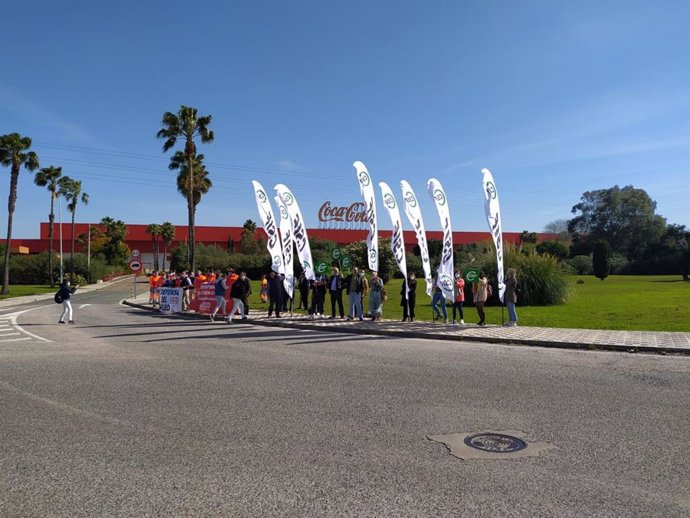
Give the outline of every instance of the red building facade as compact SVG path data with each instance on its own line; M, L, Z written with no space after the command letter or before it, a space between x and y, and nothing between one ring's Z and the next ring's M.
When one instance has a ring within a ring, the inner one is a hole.
M241 252L239 244L244 227L204 226L196 226L196 242L208 245L216 245L224 249L229 249L232 243L236 252ZM306 230L309 236L331 241L339 245L346 245L353 242L366 240L367 230L357 230L314 228ZM130 249L137 249L143 254L150 254L153 250L153 243L150 235L146 233L147 225L133 224L127 226L127 234L125 240ZM49 251L49 224L44 222L40 224L40 239L12 239L11 246L14 251L23 246L30 253L37 253ZM453 232L453 245L466 244L491 240L490 232ZM63 252L68 253L71 246L71 223L62 223ZM188 226L176 226L176 235L171 248L188 241ZM406 248L409 252L418 243L413 230L405 230L404 238ZM88 233L89 227L98 227L99 224L75 223L75 234L77 238ZM504 242L519 244L521 232L504 232L503 237ZM55 224L53 243L53 250L58 251L60 234L59 224ZM427 231L427 240L442 240L442 231ZM380 230L378 235L382 238L390 237L392 232L388 230ZM86 247L76 242L75 251L86 252ZM554 237L547 234L537 234L540 241ZM255 237L265 236L262 228L256 228Z

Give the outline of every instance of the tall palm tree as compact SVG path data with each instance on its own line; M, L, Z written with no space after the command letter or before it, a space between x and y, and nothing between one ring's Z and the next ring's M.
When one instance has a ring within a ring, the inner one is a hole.
M183 138L185 142L184 153L187 168L190 172L185 192L187 196L189 228L189 263L191 270L195 271L195 234L194 223L195 212L193 179L197 176L194 173L194 158L196 154L196 145L194 141L195 137L199 137L202 143L211 143L214 139L214 133L208 127L212 119L212 115L198 116L196 108L181 105L177 114L170 112L164 114L162 120L163 128L157 132L157 138L164 139L163 152L169 151L176 143L178 138Z
M169 166L169 170L178 170L178 175L176 180L178 192L187 198L189 204L190 199L187 194L188 186L192 184L192 205L187 207L193 218L195 218L197 205L200 203L202 196L208 193L213 184L209 178L209 173L206 167L203 163L204 157L203 153L192 157L192 167L190 171L185 154L178 150L171 158ZM192 240L190 235L190 244ZM190 261L190 269L192 268Z
M49 243L48 270L51 288L54 287L53 266L53 249L54 221L55 217L54 212L54 202L58 195L59 187L59 180L62 175L62 167L49 166L41 169L35 174L34 183L38 186L45 187L49 190L51 200L50 204L49 223Z
M154 223L150 223L146 229L146 233L150 235L152 239L152 255L153 253L154 270L159 270L159 239L161 232L161 225Z
M67 207L71 215L71 241L70 264L70 273L74 274L74 261L75 237L75 219L76 209L79 201L88 206L89 199L89 195L82 191L82 181L72 179L69 177L65 176L60 179L60 192L65 198L68 203Z
M21 166L23 165L28 171L33 171L39 168L38 156L32 151L28 151L32 144L32 140L28 137L23 137L17 133L12 133L0 136L0 164L11 168L11 174L8 207L8 226L4 259L4 266L3 283L0 294L6 295L9 294L9 275L10 245L14 213L16 204L18 179Z
M166 221L160 226L161 230L160 235L163 241L164 246L163 261L163 265L165 265L165 260L167 256L167 251L169 247L172 243L175 238L175 226L171 223Z

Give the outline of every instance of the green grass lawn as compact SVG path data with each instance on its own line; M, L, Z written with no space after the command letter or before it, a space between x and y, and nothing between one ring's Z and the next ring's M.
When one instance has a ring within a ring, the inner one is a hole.
M10 285L10 293L7 295L0 295L0 300L17 297L29 295L35 295L39 294L52 293L57 291L57 285L54 289L47 285Z
M565 305L524 307L518 303L517 311L520 325L529 326L616 330L683 331L690 332L690 283L681 281L680 276L611 276L602 281L592 276L567 276L569 291L569 301ZM395 279L387 285L389 299L384 305L384 319L402 319L399 292L402 280ZM431 321L432 314L430 300L425 293L423 279L418 279L416 319ZM487 324L502 324L502 307L490 306L486 308ZM253 281L252 286L253 293L250 299L250 308L268 307L260 302L258 281ZM466 324L477 324L478 316L474 307L466 305L464 313ZM326 296L325 313L330 316L330 296ZM507 320L507 308L503 308L503 321ZM347 296L343 295L345 310L347 315ZM364 312L368 312L368 301L364 301ZM452 308L448 306L449 319L452 319ZM584 284L576 284L579 279L583 280Z

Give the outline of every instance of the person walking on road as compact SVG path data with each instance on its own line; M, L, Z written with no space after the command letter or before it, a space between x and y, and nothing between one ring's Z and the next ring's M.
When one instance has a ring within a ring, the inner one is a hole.
M215 294L216 304L215 308L213 312L210 316L210 320L213 322L217 313L222 310L222 315L224 319L227 318L226 302L225 295L228 288L226 281L226 275L219 272L216 279L215 284Z
M245 283L241 282L241 275L232 285L230 289L230 295L232 299L233 305L227 319L228 324L232 323L233 316L237 313L241 314L242 320L247 319L247 317L244 313L244 308L243 297L245 296L246 288Z
M58 297L62 300L63 310L58 324L65 324L65 316L68 316L68 324L74 324L73 315L73 309L71 303L71 295L73 295L79 286L70 287L70 281L64 279L56 296L56 300Z
M247 318L249 310L249 303L248 299L252 292L251 288L251 284L249 279L244 271L241 271L239 277L232 286L234 288L237 284L237 292L241 301L243 306L243 310L241 316L245 319ZM231 290L231 296L232 294L232 288Z

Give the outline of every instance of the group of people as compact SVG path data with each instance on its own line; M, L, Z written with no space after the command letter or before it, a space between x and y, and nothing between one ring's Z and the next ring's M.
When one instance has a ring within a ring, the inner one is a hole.
M238 275L232 267L225 273L219 271L215 272L214 281L214 291L216 302L214 310L210 315L210 321L214 323L216 315L220 312L224 320L231 324L235 315L239 314L242 320L247 320L249 311L249 297L252 292L250 279L247 277L246 272L242 271ZM229 314L227 310L226 293L229 288L230 294L233 304ZM210 282L212 281L206 280L203 282Z
M477 311L479 318L478 326L486 326L486 317L484 309L485 304L492 295L492 291L485 272L481 271L477 282L472 283L471 290L473 303ZM510 267L504 280L505 289L504 300L508 308L509 320L505 326L517 327L517 313L515 308L517 301L517 279L515 270ZM465 324L463 306L465 299L465 281L462 276L462 271L457 271L454 275L452 310L452 324ZM443 318L445 323L449 322L444 294L438 283L434 282L432 301L432 309L434 321Z
M214 283L214 292L216 300L216 307L210 317L213 322L216 315L220 312L224 319L230 323L233 316L238 313L245 319L249 310L249 296L251 292L251 283L245 272L236 273L233 268L229 268L226 273L219 270L203 272L199 269L195 275L191 276L188 271L176 272L154 271L149 275L149 303L155 307L160 304L160 289L166 287L183 289L182 311L190 311L193 297L202 283L209 282ZM228 315L225 294L228 289L231 289L230 295L233 300L233 308Z
M330 319L345 318L345 309L343 301L343 291L347 298L348 305L347 320L370 318L374 321L381 320L383 313L383 304L387 299L387 293L383 281L377 272L372 272L369 280L360 268L354 267L347 276L343 276L338 268L334 268L330 277L318 273L311 282L303 273L297 282L296 288L301 296L297 308L308 311L310 319L325 318L325 305L326 295L330 294L331 310ZM262 302L269 301L269 319L275 308L275 316L280 318L280 309L287 310L288 295L284 288L281 275L271 271L270 278L262 277ZM478 326L486 326L484 306L491 295L491 291L486 274L481 271L478 281L471 284L472 300L479 316ZM402 321L414 322L415 316L417 282L415 273L411 272L407 280L407 287L403 282L400 292L403 315ZM465 281L460 270L454 274L452 309L452 324L464 324ZM507 271L504 299L508 308L509 318L508 326L517 326L517 315L515 307L517 300L517 281L515 270L511 268ZM443 291L435 280L432 295L432 311L433 319L448 322L448 311ZM364 313L364 303L368 299L368 312Z
M374 321L382 320L383 304L387 299L387 292L383 281L377 272L372 272L369 279L361 269L355 267L344 277L338 268L333 268L331 275L318 274L310 281L303 272L294 287L300 296L297 308L307 310L310 319L325 318L326 295L330 295L331 309L330 319L345 318L344 292L347 299L347 320L370 318ZM193 277L186 271L179 273L153 272L149 278L150 288L149 304L158 304L158 292L161 287L183 287L183 310L188 312L195 287L204 282L214 282L216 306L209 318L213 321L219 312L229 324L236 313L246 320L249 310L249 297L252 293L250 281L245 272L236 273L231 267L227 272L211 271L204 273L200 271ZM260 296L262 303L268 303L268 317L280 318L282 312L288 311L291 301L284 284L284 275L272 271L267 275L263 275L260 284ZM480 271L478 280L471 285L472 300L479 316L478 326L485 326L486 322L484 307L492 292L486 274ZM400 292L403 321L413 322L415 318L417 277L413 272L408 275L407 284L402 283ZM452 324L464 324L465 281L460 270L454 274L452 306ZM505 286L504 300L508 308L509 318L507 326L517 326L517 315L515 307L517 300L517 281L515 269L509 268L504 282ZM431 303L433 320L448 322L448 311L445 297L435 278ZM233 304L232 311L228 314L226 308L226 292L229 288ZM368 312L364 313L364 302L368 299Z

